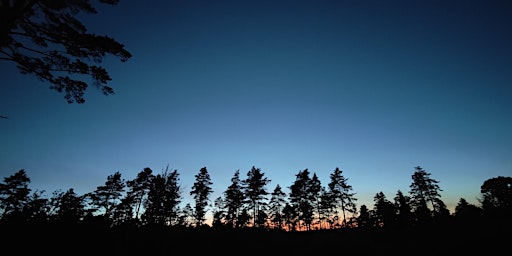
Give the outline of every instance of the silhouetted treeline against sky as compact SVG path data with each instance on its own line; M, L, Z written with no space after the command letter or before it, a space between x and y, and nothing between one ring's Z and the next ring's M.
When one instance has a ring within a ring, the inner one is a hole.
M478 219L485 218L501 219L510 216L512 205L512 178L499 176L484 181L481 187L480 205L473 205L461 197L453 213L449 211L441 198L438 181L431 178L429 173L421 167L415 167L409 192L398 191L391 200L382 192L377 192L374 197L374 205L372 209L365 205L357 206L357 199L351 185L338 167L330 174L328 186L323 186L315 173L310 173L308 169L297 172L295 181L288 187L288 194L278 183L270 192L267 186L270 181L260 169L253 166L243 180L238 169L232 176L231 183L219 198L211 199L212 184L207 168L203 167L195 176L195 181L189 192L195 201L182 204L183 192L178 171L167 168L157 175L149 168L145 168L132 180L125 181L119 171L108 176L106 182L94 191L80 196L71 188L66 191L56 191L49 197L39 190L34 191L29 187L30 179L24 169L4 178L4 182L0 186L0 214L2 222L51 223L75 224L100 221L109 227L122 226L151 226L228 229L260 228L270 230L301 231L346 228L370 229L379 228L399 228L456 222L473 223ZM211 225L206 223L208 211L212 213Z
M240 172L236 171L231 179L231 183L221 196L209 203L212 183L206 167L201 168L189 193L195 200L181 208L183 188L179 185L179 174L177 170L171 171L167 168L159 174L154 174L150 168L145 168L132 180L124 181L119 172L110 175L105 183L90 193L78 196L72 189L53 192L51 197L44 196L44 191L33 191L29 187L30 179L23 169L4 179L0 186L0 201L1 225L4 235L13 233L25 235L11 236L6 240L16 244L25 241L44 243L56 241L79 245L86 241L92 244L108 246L112 252L154 252L167 250L165 244L179 245L189 239L198 242L199 250L213 249L219 250L243 244L263 253L268 246L290 247L288 252L316 252L312 248L304 245L313 243L317 251L323 251L330 246L339 248L341 241L345 241L351 250L356 246L361 250L378 252L400 242L402 249L421 244L423 239L435 240L438 245L455 249L472 241L493 241L510 234L512 215L512 178L499 176L484 181L481 187L480 205L474 205L461 198L456 207L454 213L450 213L441 199L438 181L430 178L430 173L417 165L408 193L398 191L391 200L382 192L375 193L373 209L363 205L357 208L355 194L340 169L336 168L330 175L330 182L324 188L315 173L311 174L307 169L298 172L287 194L279 184L270 192L266 186L270 181L259 168L253 167L242 180ZM211 225L206 223L206 214L211 209L213 217ZM55 235L49 237L44 234L50 231Z

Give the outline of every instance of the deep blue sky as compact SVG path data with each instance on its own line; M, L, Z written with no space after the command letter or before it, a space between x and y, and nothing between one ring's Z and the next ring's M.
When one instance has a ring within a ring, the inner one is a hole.
M253 166L261 169L271 181L267 189L270 193L278 183L287 192L299 171L306 169L317 174L326 188L331 173L339 166L356 194L358 208L363 204L373 208L373 196L381 190L391 201L398 190L408 193L415 166L421 166L439 182L443 201L452 209L461 197L476 204L484 180L499 176L512 176L512 4L508 1L164 1L153 4L122 0L116 7L101 7L98 14L84 17L91 32L109 35L122 42L134 57L124 64L110 56L104 63L110 73L116 94L106 97L92 87L88 91L85 105L68 105L62 95L48 89L49 85L29 76L20 74L11 63L0 62L1 75L0 114L10 116L0 120L0 177L5 178L24 168L30 177L32 190L46 190L48 195L55 190L73 188L80 194L91 192L106 181L107 176L119 171L126 180L133 179L144 167L149 167L157 174L167 167L178 170L186 203L196 174L205 166L212 177L214 194L209 198L213 200L226 190L235 171L240 170L242 179Z

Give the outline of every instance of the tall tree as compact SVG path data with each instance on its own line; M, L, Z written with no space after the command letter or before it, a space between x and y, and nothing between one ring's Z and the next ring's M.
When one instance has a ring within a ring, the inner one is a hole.
M348 184L348 179L343 176L343 173L337 166L334 171L330 175L330 181L328 184L329 192L333 198L335 204L341 209L343 216L343 227L347 222L347 213L355 214L357 211L356 204L357 198L355 198L355 193L352 192L353 189L351 185Z
M279 184L278 183L271 194L271 198L269 204L269 213L270 221L274 229L279 229L279 230L284 228L284 223L283 210L287 202L286 199L286 193L284 192Z
M18 218L22 217L22 212L26 204L28 203L31 190L28 186L31 181L24 169L21 169L12 175L4 178L4 183L0 183L0 203L1 219L12 218Z
M195 181L189 194L194 196L195 204L195 211L194 211L196 222L196 227L201 227L204 223L206 221L206 217L207 207L209 203L209 197L212 192L213 194L213 189L211 187L212 184L211 179L206 167L200 169L199 173L195 175Z
M169 225L173 226L179 224L179 215L180 211L179 206L181 202L181 187L179 184L179 174L177 170L170 171L168 165L162 172L151 179L151 183L147 199L145 202L146 211L143 215L145 223L160 225Z
M144 225L157 225L161 226L165 225L165 214L163 205L165 201L165 193L166 179L164 174L157 174L151 181L148 193L147 198L143 203L145 210L143 214L141 215L141 219Z
M313 217L313 201L310 193L311 179L309 169L305 169L300 171L296 174L296 178L292 185L289 187L290 191L289 198L291 206L293 206L298 214L298 226L300 230L304 226L308 230L310 230Z
M251 170L247 174L247 179L243 180L244 194L248 198L249 202L249 206L252 210L252 214L253 224L254 228L258 221L256 220L260 207L267 205L265 201L268 194L266 186L272 181L265 177L265 173L260 170L262 169L252 166Z
M180 208L179 206L181 202L182 198L182 188L180 184L179 172L175 169L172 171L169 170L169 166L167 166L164 172L166 179L164 209L166 216L166 220L171 226L175 226L180 224L179 216L180 212Z
M421 167L416 165L415 170L412 176L412 182L410 185L411 204L414 212L418 221L424 221L429 219L433 216L431 215L439 210L437 208L436 199L441 199L440 191L443 191L438 184L440 182L436 180L429 177L432 174L428 172ZM430 203L432 210L428 209L428 203Z
M242 182L240 178L240 171L236 170L232 178L231 179L231 183L228 187L226 191L224 191L224 205L226 208L226 216L225 214L226 225L233 228L239 228L241 225L237 221L240 213L245 202L245 199Z
M85 195L90 199L90 204L92 208L103 213L102 215L108 219L112 218L113 211L118 203L120 202L122 196L126 185L121 173L118 171L111 175L108 175L107 180L103 185L97 187L96 190Z
M133 202L135 205L135 219L138 219L140 215L141 207L149 192L151 185L152 180L154 179L154 174L153 176L152 171L149 167L145 167L142 171L138 173L135 179L127 181L127 185L128 189L127 196L133 198Z
M22 74L33 74L39 79L50 83L50 89L63 93L68 103L85 103L84 94L89 84L95 85L104 95L114 94L114 89L107 84L111 79L106 69L100 65L106 55L112 55L124 62L131 58L131 53L125 49L124 45L109 36L91 33L83 23L77 19L81 14L98 14L96 8L87 0L18 0L14 1L1 1L0 6L0 60L10 61L17 67ZM99 0L100 3L114 5L118 4L119 0ZM89 77L92 81L88 83L83 81L85 77Z
M314 208L314 211L317 215L317 221L318 221L315 226L319 227L320 223L321 213L321 193L323 188L321 182L316 173L313 173L313 174L309 183L308 189L308 193L310 197L310 200Z

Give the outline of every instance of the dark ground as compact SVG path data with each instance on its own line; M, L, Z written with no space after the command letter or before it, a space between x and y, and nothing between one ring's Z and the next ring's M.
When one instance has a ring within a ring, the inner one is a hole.
M231 255L379 255L444 255L448 254L459 255L480 253L486 255L509 252L512 244L510 228L505 227L489 228L426 228L410 230L365 230L349 229L300 232L287 232L256 230L221 231L210 229L201 230L193 229L174 230L162 228L128 228L108 229L84 226L80 227L49 226L29 227L7 227L3 226L1 230L2 237L0 244L4 251L10 251L10 254L71 255L98 254L105 255L210 255L214 254Z

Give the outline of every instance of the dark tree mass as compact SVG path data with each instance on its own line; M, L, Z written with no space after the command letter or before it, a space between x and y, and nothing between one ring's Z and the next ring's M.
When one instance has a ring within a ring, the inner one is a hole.
M13 62L22 74L29 74L34 75L41 80L50 83L50 88L63 94L68 103L85 103L84 94L90 84L96 87L105 95L114 94L114 89L107 84L112 80L107 70L101 64L106 55L112 55L124 62L131 58L131 53L125 49L124 45L105 35L97 35L89 31L77 17L79 13L96 14L98 10L87 0L18 0L14 1L0 1L0 60ZM116 5L118 0L100 0L99 3ZM87 77L90 82L86 82Z
M154 174L150 168L144 168L135 179L125 181L120 171L108 176L106 182L94 191L79 196L71 187L65 192L56 190L49 198L44 191L32 191L28 174L23 168L0 183L0 227L10 245L66 243L47 252L55 252L71 245L105 246L110 253L172 253L192 241L199 245L194 252L232 252L232 248L251 248L252 253L264 253L269 248L274 248L274 252L301 253L329 252L341 244L347 245L344 251L365 254L384 252L403 254L418 250L427 244L439 252L471 252L471 246L478 246L490 253L500 251L507 246L499 241L511 235L512 221L512 178L499 176L484 181L481 187L480 205L474 205L461 198L452 214L441 199L439 182L431 177L431 173L420 167L415 167L409 193L405 194L399 190L391 200L381 190L375 194L373 207L362 205L356 209L356 195L344 174L338 167L333 170L327 187L323 186L316 174L306 169L298 172L287 194L278 183L271 193L267 192L268 179L262 170L253 166L243 180L239 170L235 171L230 184L222 194L211 203L212 183L206 167L200 169L189 192L195 199L182 206L184 188L179 184L179 171L167 168L159 174ZM212 224L206 224L208 211L212 213ZM52 229L54 236L48 237L43 234ZM21 231L27 234L20 236L14 236Z

